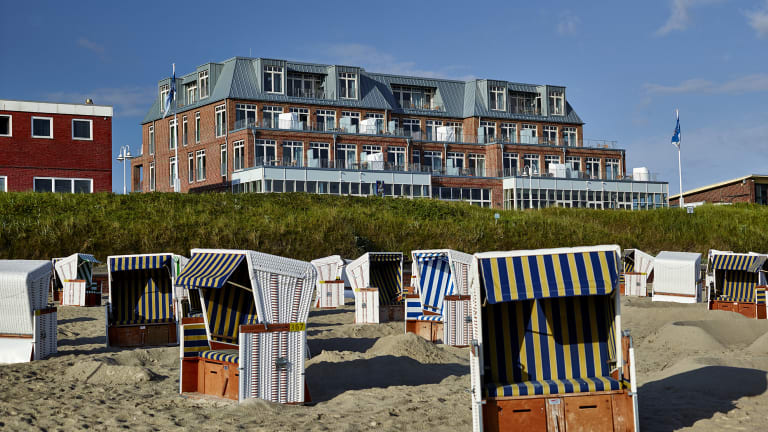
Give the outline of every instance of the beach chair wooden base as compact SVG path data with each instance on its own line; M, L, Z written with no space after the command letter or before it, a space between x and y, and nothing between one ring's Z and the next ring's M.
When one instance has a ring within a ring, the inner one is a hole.
M404 305L401 303L397 304L380 306L380 322L395 321L404 321Z
M766 319L767 317L765 304L757 304L750 302L738 302L722 300L712 300L710 303L710 310L718 310L736 312L748 318L759 319Z
M239 374L238 365L234 363L217 361L195 357L193 358L184 358L182 364L183 369L182 380L182 393L192 393L203 394L237 401L239 392Z
M406 321L406 332L413 333L425 339L434 343L441 343L443 340L443 323L437 321L415 320Z
M177 344L177 329L175 321L167 323L146 324L126 325L110 325L108 328L108 342L110 346L123 347L154 346L164 346Z
M315 305L317 309L335 309L344 305L344 284L343 280L336 280L334 281L322 281L318 282L317 293L317 297Z
M627 391L580 393L562 395L534 396L511 398L486 398L483 408L484 432L517 430L524 431L569 431L623 432L634 431L633 402Z
M468 347L472 337L472 331L470 305L470 296L466 295L450 295L445 297L444 304L444 326L443 343L450 346L461 347Z
M85 306L89 307L96 306L101 306L102 300L102 296L100 292L87 292L85 296Z

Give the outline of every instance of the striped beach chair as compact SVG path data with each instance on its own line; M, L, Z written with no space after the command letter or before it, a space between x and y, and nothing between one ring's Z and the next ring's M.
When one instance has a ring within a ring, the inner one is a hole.
M707 271L713 283L709 293L709 310L725 310L739 313L749 318L766 319L766 301L765 294L767 287L766 275L768 271L768 255L763 254L710 251Z
M108 346L157 346L177 343L177 326L180 316L177 299L174 288L174 281L181 268L179 264L181 256L167 253L158 254L110 256L108 260L109 294L106 310L107 342Z
M405 311L402 298L403 286L403 254L398 252L368 252L347 265L345 271L355 296L355 322L359 324L377 323L391 321L400 321L404 319Z
M412 251L413 273L416 277L416 294L406 295L405 331L418 334L434 342L441 341L446 344L454 346L467 346L471 338L471 327L468 320L469 316L468 275L473 256L454 250L442 249L440 250L422 250Z
M471 272L471 303L474 339L471 344L471 369L474 430L579 430L589 424L588 430L602 431L637 430L636 380L632 360L634 354L628 334L621 338L618 285L620 270L620 250L618 246L596 246L592 247L485 253L475 254Z
M278 403L305 403L308 399L304 378L304 363L306 356L306 323L317 276L316 270L309 263L246 250L193 249L190 261L178 278L177 284L192 293L197 293L202 311L201 318L183 318L184 344L180 350L180 392L187 394L204 394L241 401L251 398L259 398ZM191 345L186 345L188 327Z

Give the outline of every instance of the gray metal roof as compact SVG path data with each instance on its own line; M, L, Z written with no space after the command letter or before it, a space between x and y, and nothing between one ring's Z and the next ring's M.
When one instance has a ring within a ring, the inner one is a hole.
M444 79L415 77L367 72L360 68L348 66L327 65L268 59L236 57L220 63L211 63L210 96L179 108L184 111L226 99L231 99L333 106L364 109L388 110L394 113L453 118L481 117L527 121L543 121L557 123L584 124L566 100L566 116L524 115L488 109L487 86L506 84L508 90L536 93L541 91L542 86L500 81L477 80L463 81ZM359 98L355 100L336 98L336 79L328 80L325 90L329 97L323 99L298 97L262 92L261 87L260 72L263 64L284 64L287 71L332 76L341 71L359 71ZM398 85L434 88L436 104L440 106L439 110L402 109L394 97L391 85ZM141 124L162 118L161 105L159 94ZM183 75L183 83L190 82L196 73ZM168 82L167 78L160 81L161 85ZM176 88L180 95L183 89Z

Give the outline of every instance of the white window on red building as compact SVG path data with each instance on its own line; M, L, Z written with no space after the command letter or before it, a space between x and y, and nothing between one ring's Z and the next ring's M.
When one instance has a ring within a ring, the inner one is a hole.
M189 152L188 155L188 181L190 184L194 182L195 178L194 172L195 174L194 156L193 152Z
M72 119L72 140L93 140L93 124L92 120L86 119Z
M149 139L148 150L150 155L153 155L155 152L155 139L154 126L149 126L148 131L149 129Z
M216 137L223 137L226 133L226 109L225 105L220 105L215 108L215 119Z
M226 144L222 144L220 150L220 175L223 177L227 177L228 172L227 171L227 148Z
M151 162L149 166L149 187L150 191L155 191L156 187L155 165L155 162Z
M204 181L206 178L206 154L205 150L198 150L196 153L197 180L198 181Z
M177 128L177 120L173 119L169 121L169 148L173 151L177 146L178 133Z
M0 136L8 137L12 136L12 116L8 115L0 114Z
M209 71L204 71L200 72L199 71L198 80L200 92L200 99L207 98L209 95Z
M32 138L53 138L53 130L52 117L36 117L32 116Z
M264 92L269 93L283 93L282 79L283 75L283 68L279 66L264 66Z
M35 192L75 193L93 193L93 180L84 178L65 178L43 177L33 177L33 187Z
M173 156L169 158L169 185L172 189L173 188L175 183L175 179L177 178L177 163L176 158L177 157Z
M233 150L234 154L233 165L233 170L238 171L244 169L244 142L243 140L237 141L233 143Z

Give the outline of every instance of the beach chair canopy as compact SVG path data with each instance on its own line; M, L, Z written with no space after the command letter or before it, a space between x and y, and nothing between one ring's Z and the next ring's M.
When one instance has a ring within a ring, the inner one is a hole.
M111 281L110 294L110 301L112 305L112 323L118 325L129 325L173 322L175 318L173 314L172 304L173 300L172 274L173 255L169 254L161 254L113 256L108 257L108 269Z
M310 261L311 263L316 269L318 273L318 280L323 281L329 281L342 280L342 276L344 269L345 262L338 254Z
M48 288L52 269L50 260L0 260L0 313L0 333L14 335L34 335L34 311L46 308L48 303Z
M616 288L619 277L619 246L597 246L591 247L476 254L475 277L472 284L480 283L474 295L481 295L481 327L484 361L484 392L486 396L496 397L559 394L597 391L620 390L621 384L610 376L612 365L616 360Z
M471 264L472 256L461 252L445 249L443 250L420 250L412 251L413 267L417 278L418 290L423 310L431 312L442 313L445 295L467 294L467 278L468 268Z
M711 260L709 267L714 272L716 287L720 288L718 299L728 301L765 303L765 292L756 292L756 287L766 282L765 272L768 268L768 255L750 253L746 254L727 252L714 252L709 255Z
M379 289L379 305L391 305L399 303L398 297L402 291L402 270L403 254L398 252L369 252L347 265L346 270L347 276L353 289L374 287Z
M59 285L62 281L81 280L86 282L86 288L90 290L92 287L92 267L94 263L101 263L92 254L75 253L67 257L59 258L54 259L54 264L55 272Z

